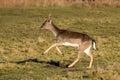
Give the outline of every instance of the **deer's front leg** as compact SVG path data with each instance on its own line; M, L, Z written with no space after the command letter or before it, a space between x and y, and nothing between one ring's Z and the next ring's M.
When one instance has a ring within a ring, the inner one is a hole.
M63 54L60 49L56 46L57 51L62 55L63 55Z
M54 47L55 47L59 44L56 43L52 45L42 54L45 54L51 49Z

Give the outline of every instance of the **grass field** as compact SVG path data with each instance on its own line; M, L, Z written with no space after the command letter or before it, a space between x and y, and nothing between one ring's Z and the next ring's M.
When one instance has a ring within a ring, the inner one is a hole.
M120 80L120 8L105 7L99 8L91 8L69 7L61 7L63 8L57 7L43 7L39 8L0 8L0 80ZM64 56L60 55L55 49L52 49L48 54L44 55L41 54L48 48L48 47L54 43L55 43L55 39L52 33L46 30L40 30L40 26L44 21L47 17L49 13L53 15L52 16L53 21L59 28L85 33L89 35L95 39L97 43L98 50L91 50L94 55L94 61L93 66L91 69L87 69L88 64L90 59L87 55L83 53L82 57L78 63L72 68L66 68L65 66L69 64L76 59L77 55L77 49L71 47L67 47L61 46L60 48L61 50L64 54Z

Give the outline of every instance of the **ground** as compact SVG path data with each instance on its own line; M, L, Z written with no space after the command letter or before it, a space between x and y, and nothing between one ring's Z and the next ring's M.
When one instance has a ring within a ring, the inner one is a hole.
M0 80L119 80L120 78L120 23L120 10L119 8L107 7L93 8L77 7L71 6L73 7L44 7L32 8L34 7L28 8L0 8ZM75 31L87 34L95 39L97 43L97 46L98 50L92 50L92 52L94 56L94 61L93 65L91 69L86 68L89 64L90 59L87 55L83 53L82 57L78 63L77 63L74 67L70 68L65 67L70 64L72 62L77 58L77 50L76 48L60 46L61 51L64 53L64 56L60 55L55 49L50 50L46 55L42 55L43 52L50 46L54 43L55 43L55 39L53 35L50 31L44 30L40 30L40 25L42 24L49 14L51 14L53 22L61 29L65 29L73 31Z

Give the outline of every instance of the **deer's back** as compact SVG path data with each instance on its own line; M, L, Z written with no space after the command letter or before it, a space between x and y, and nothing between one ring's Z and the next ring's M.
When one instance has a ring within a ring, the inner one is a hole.
M76 32L65 30L61 30L58 35L57 37L57 41L60 42L64 42L77 43L88 41L91 41L93 39L87 35L82 33Z

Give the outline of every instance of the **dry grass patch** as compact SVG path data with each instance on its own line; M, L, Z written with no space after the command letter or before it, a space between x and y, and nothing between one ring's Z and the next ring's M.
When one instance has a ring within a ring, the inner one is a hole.
M9 50L10 52L8 53L14 53L12 54L16 53L15 54L19 53L19 50L16 48L10 48Z
M0 53L4 53L5 51L5 49L0 47Z
M40 37L39 36L37 41L40 43L42 43L46 41L46 40Z
M0 65L0 69L4 69L11 68L17 69L22 67L21 66L16 64L17 63L12 63L6 62L8 63L1 63Z

